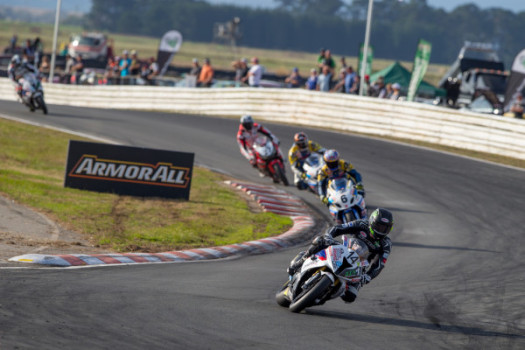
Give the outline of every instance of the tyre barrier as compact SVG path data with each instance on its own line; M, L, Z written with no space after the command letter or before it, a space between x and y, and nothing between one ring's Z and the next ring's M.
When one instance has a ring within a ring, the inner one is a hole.
M48 105L62 105L108 109L143 110L230 117L251 114L256 118L270 122L293 124L305 127L330 127L336 131L347 131L382 137L385 136L416 141L521 159L525 159L525 124L524 120L458 110L421 103L373 98L346 94L326 93L301 89L255 88L182 88L147 86L95 86L52 84L44 84L45 98ZM0 78L0 99L16 100L12 84L5 78Z
M309 239L312 235L307 235L315 225L315 221L309 213L309 208L297 197L292 195L281 189L269 186L246 183L225 181L231 186L245 192L266 211L282 215L290 216L294 223L291 229L277 236L241 243L216 247L191 249L187 250L155 253L75 254L48 255L44 254L27 254L10 258L9 261L29 263L59 267L75 267L99 265L113 265L151 263L172 263L225 258L249 254L263 254L289 247Z

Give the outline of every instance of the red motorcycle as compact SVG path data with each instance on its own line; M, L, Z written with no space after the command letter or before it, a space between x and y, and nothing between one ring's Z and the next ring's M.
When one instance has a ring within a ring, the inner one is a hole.
M261 135L256 138L253 145L253 149L256 159L258 169L263 174L272 178L274 183L282 182L286 186L290 185L286 177L284 163L278 144L275 143L266 137Z

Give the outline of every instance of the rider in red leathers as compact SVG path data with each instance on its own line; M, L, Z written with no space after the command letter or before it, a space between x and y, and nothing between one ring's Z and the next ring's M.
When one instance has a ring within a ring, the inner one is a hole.
M257 167L256 159L253 150L253 144L259 132L260 133L266 136L279 146L280 142L276 136L271 133L268 129L257 123L254 123L253 118L249 115L245 115L241 117L240 122L239 129L237 135L237 141L239 145L241 154L248 159L250 163L253 167Z

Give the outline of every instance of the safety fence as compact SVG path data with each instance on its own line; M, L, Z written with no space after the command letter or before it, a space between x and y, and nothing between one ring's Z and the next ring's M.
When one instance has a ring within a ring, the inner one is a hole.
M300 89L244 88L218 88L214 89L137 86L85 86L53 84L44 84L46 103L83 107L163 111L181 113L226 116L238 116L249 113L257 119L303 126L330 128L336 130L349 131L379 136L388 136L426 142L522 159L525 159L525 120L461 111L414 102L383 100L374 98L332 93L325 93ZM0 98L11 100L17 99L9 79L0 79Z

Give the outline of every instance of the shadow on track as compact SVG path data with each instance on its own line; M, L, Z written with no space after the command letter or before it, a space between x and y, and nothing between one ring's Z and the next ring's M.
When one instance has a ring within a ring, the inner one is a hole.
M477 327L453 325L444 325L434 322L429 323L417 321L367 315L328 311L307 309L305 313L310 315L331 318L368 323L382 324L402 327L426 329L431 330L435 330L450 333L490 337L500 337L518 339L525 339L525 335L518 334L489 331Z

